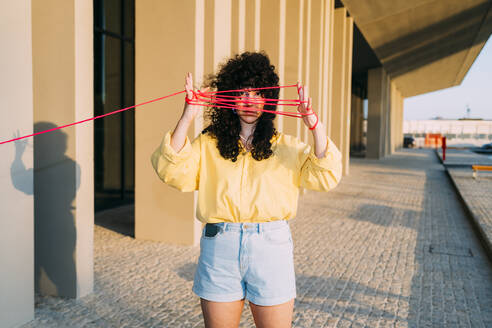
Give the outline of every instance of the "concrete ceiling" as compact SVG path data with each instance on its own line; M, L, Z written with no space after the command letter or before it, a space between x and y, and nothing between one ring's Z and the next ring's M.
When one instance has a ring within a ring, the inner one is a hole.
M492 0L364 0L342 0L350 15L384 67L404 97L409 97L453 86L460 84L492 32Z

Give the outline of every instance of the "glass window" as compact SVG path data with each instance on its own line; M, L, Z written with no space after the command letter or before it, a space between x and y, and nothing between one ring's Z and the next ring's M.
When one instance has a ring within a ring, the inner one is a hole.
M94 0L94 7L94 106L96 116L134 105L134 0ZM109 116L94 121L94 147L95 203L96 211L134 202L134 110L129 110Z

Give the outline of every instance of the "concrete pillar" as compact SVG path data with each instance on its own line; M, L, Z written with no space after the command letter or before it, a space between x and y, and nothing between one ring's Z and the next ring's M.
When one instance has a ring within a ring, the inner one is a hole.
M93 170L93 122L86 123L40 135L34 137L35 255L35 287L39 294L78 298L93 292L94 175ZM41 131L93 116L93 3L81 0L57 0L48 2L34 0L32 5L34 116L34 131Z
M352 83L352 66L353 32L353 17L346 17L345 21L346 27L345 44L346 48L345 53L345 66L344 71L345 77L344 96L345 98L343 110L343 131L342 133L343 137L341 153L342 151L342 157L343 175L349 175L350 143L350 129L351 107L351 97L352 93L351 89Z
M389 140L389 144L390 148L389 150L389 154L393 154L395 152L396 146L396 129L397 111L396 104L397 92L396 85L394 82L390 82L390 107L389 111L390 117L390 121L389 128L390 126Z
M231 3L231 54L234 54L243 52L245 48L245 18L246 0L232 0Z
M320 119L323 119L322 96L322 81L323 73L322 68L323 60L322 62L323 40L323 0L308 0L307 2L308 18L306 22L308 25L306 31L307 35L306 40L305 77L302 81L308 86L309 95L312 99L312 106L317 112ZM304 140L313 146L314 142L312 137L312 133L303 123Z
M351 115L350 126L351 124L350 133L351 133L350 138L350 151L358 153L362 151L363 121L363 99L356 94L352 94L351 107Z
M346 76L344 72L346 56L346 28L347 26L345 22L346 14L346 8L338 8L334 10L334 29L333 60L333 79L334 83L332 85L332 105L331 134L330 136L339 149L342 149L344 118L343 111L344 105L346 98L344 95L345 81Z
M262 1L258 0L245 0L246 4L245 5L245 50L250 51L258 51L260 48L260 30L261 26L260 23L261 22L260 17Z
M0 229L3 233L0 242L0 327L15 327L34 319L34 228L33 205L33 139L0 145L0 204ZM4 51L0 52L0 86L3 91L0 100L0 141L5 141L13 138L15 134L26 135L33 133L33 109L31 0L20 0L15 2L5 1L0 2L0 17L3 27L0 39Z
M391 115L391 153L393 153L402 146L403 141L402 126L403 121L402 120L402 98L401 93L396 87L395 83L393 81L391 84L391 111L390 109Z
M300 82L305 85L308 85L308 93L312 95L310 91L313 86L314 85L310 85L311 63L311 38L312 16L312 0L304 0L302 9L301 14L302 12L301 32L303 36L301 46L302 57L301 61L302 69L301 80ZM303 122L299 122L300 126L300 130L299 139L304 142L309 143L309 139L308 130Z
M398 118L396 122L396 149L401 149L403 146L403 132L404 116L403 118L404 110L404 99L400 91L396 100L397 116Z
M323 114L322 117L325 128L325 133L329 136L331 131L332 105L331 96L332 98L332 86L333 76L332 72L333 68L333 48L334 4L334 0L324 0L324 16L323 20L324 24L323 35L323 66L322 89L322 103L321 110Z
M344 170L344 174L348 174L349 154L350 120L351 75L353 30L353 22L352 18L347 18L347 12L345 8L336 8L334 15L334 34L333 57L333 69L332 100L331 127L331 133L330 137L341 151Z
M286 84L294 84L298 81L302 80L301 76L302 72L302 48L301 44L303 39L301 22L302 20L302 9L303 1L295 0L286 0L286 22L289 22L285 26L285 38L284 59L285 63L284 76L284 80ZM282 127L282 132L298 137L300 128L302 123L301 119L289 117L284 117ZM284 91L283 96L287 99L298 99L297 89L293 88L289 88ZM286 107L285 110L296 112L298 110L294 107Z
M390 155L390 146L391 132L390 130L391 126L390 121L391 123L391 81L388 75L385 75L386 80L385 84L386 88L384 100L384 112L383 110L384 118L384 156Z
M237 34L231 35L231 16L234 9L245 11L245 28L244 47L248 48L248 31L252 29L248 22L249 0L244 6L239 3L233 8L228 0L203 1L188 0L176 2L156 2L152 6L144 2L136 2L136 50L136 72L135 81L136 103L162 96L164 90L183 90L185 72L193 72L195 86L199 88L203 76L215 71L219 63L223 63L231 54L231 49L235 43L239 47L242 42L238 32L243 29L238 25ZM164 184L156 175L150 163L150 156L161 141L165 132L174 128L183 110L184 96L180 96L166 99L161 102L148 104L145 111L136 111L136 145L135 238L169 242L177 244L195 245L199 243L202 224L195 217L196 193L183 193ZM188 136L193 140L203 128L203 118L198 116ZM162 60L162 58L173 58L172 62ZM253 17L259 17L254 7Z
M368 115L367 138L367 150L366 157L369 158L379 159L385 156L386 146L387 121L388 97L388 90L389 86L387 74L382 67L371 69L368 72Z
M260 15L260 24L261 28L260 33L260 50L264 50L268 55L273 66L274 64L279 77L279 85L285 85L285 40L286 18L286 0L273 0L269 1L261 2ZM282 115L277 115L276 120L278 130L283 131L283 123L285 119L293 119ZM293 107L279 106L277 109L281 111L291 111ZM285 89L281 88L279 96L280 99L285 99Z

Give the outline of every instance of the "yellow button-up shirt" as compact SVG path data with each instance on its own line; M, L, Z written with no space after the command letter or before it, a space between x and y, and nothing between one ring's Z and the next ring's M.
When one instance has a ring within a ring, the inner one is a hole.
M151 156L151 162L161 180L167 184L184 192L198 190L197 218L204 223L231 222L267 222L281 219L288 220L296 215L299 191L300 187L321 191L327 191L332 189L340 182L342 171L341 153L329 138L324 158L317 158L312 147L292 136L281 133L271 138L273 155L259 162L252 157L251 152L247 152L241 147L242 151L235 162L221 156L216 146L216 139L207 134L201 134L192 141L186 136L183 148L177 153L171 146L171 131L167 131L160 145Z

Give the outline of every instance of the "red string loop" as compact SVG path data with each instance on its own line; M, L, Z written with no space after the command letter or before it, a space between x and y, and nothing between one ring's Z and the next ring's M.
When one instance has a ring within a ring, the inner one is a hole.
M261 109L250 107L244 107L244 105L285 106L299 106L308 102L295 99L273 99L267 98L251 99L243 96L239 97L232 95L223 95L223 93L251 91L258 90L281 88L297 87L297 85L289 85L285 86L281 86L254 88L208 92L196 91L192 90L193 96L191 100L186 93L185 101L187 104L208 107L213 107L231 109L250 110L259 111L300 118L306 115L310 115L313 113L316 115L317 120L313 127L308 129L312 130L315 128L318 122L318 117L314 112L306 113ZM174 96L186 92L186 89L166 96L161 97L135 105L120 109L101 115L46 130L0 142L0 145L56 130L86 122L111 115L133 108ZM301 88L297 88L298 93Z
M308 129L310 130L314 130L316 127L318 123L319 119L316 113L314 112L313 112L316 118L316 122L313 126Z

